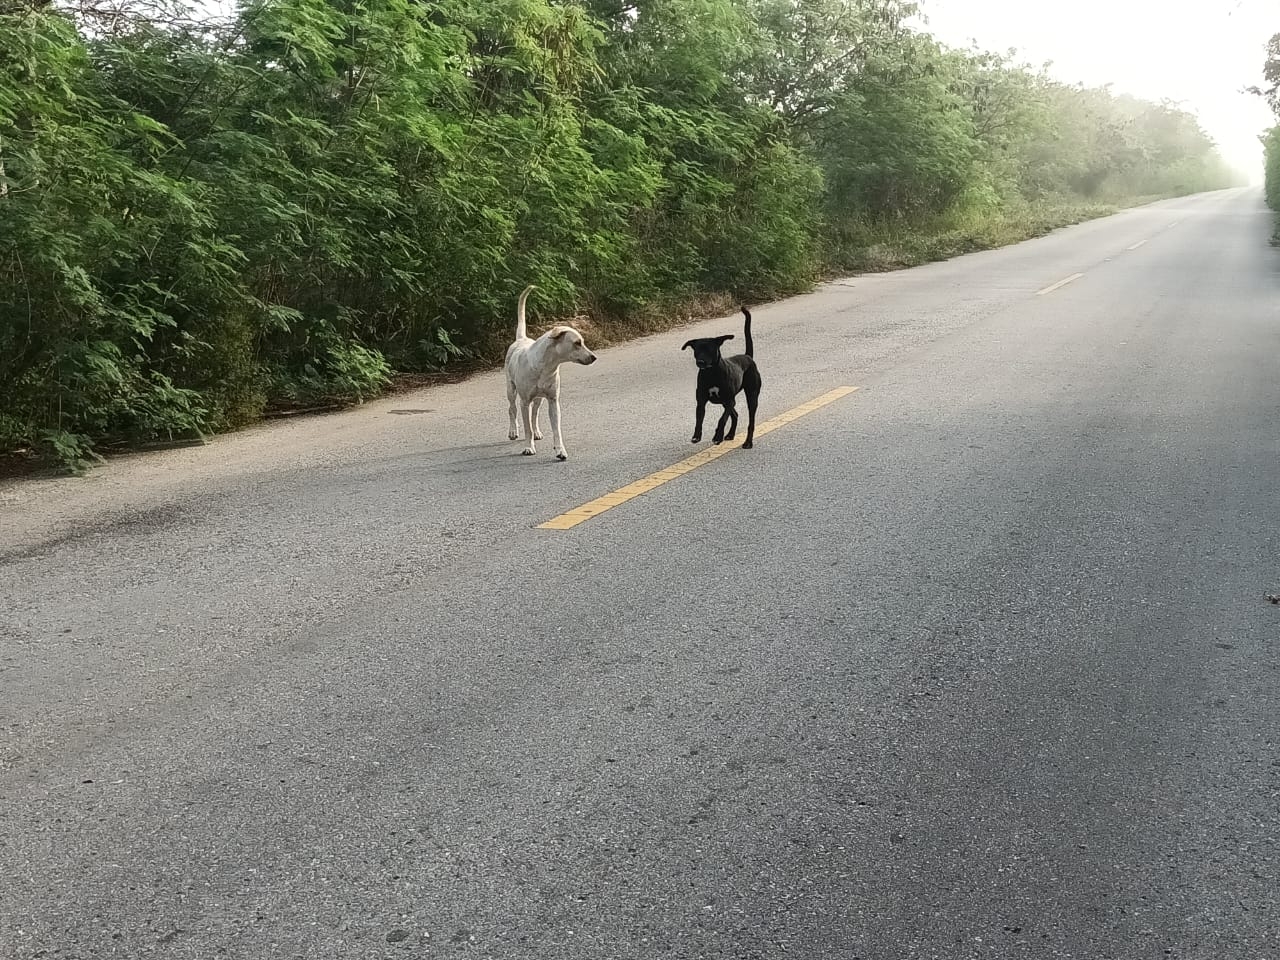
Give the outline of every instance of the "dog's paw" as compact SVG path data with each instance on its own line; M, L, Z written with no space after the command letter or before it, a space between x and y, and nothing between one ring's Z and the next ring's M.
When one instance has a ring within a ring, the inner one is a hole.
M522 450L522 456L531 456L535 455L536 450L532 447L527 447Z
M692 443L696 444L701 442L701 434L697 435L694 435L691 440Z
M508 439L512 441L518 440L520 437L519 433L514 431L510 431L508 435Z
M540 440L544 439L543 434L539 431L534 433L534 440Z
M753 449L753 441L749 440L742 444L742 449Z
M556 455L557 460L562 461L566 461L568 458L567 452L563 451L559 451Z

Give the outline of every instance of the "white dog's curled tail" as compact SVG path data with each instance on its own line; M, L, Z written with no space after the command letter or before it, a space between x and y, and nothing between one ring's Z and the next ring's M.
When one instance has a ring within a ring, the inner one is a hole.
M515 337L519 340L527 337L526 316L526 302L529 295L537 286L532 284L524 289L519 298L517 312L517 321Z

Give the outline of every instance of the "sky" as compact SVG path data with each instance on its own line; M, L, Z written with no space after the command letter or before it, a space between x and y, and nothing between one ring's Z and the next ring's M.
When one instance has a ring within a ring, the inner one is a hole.
M1049 73L1060 81L1097 86L1111 82L1114 90L1153 100L1169 99L1194 112L1230 163L1260 181L1262 168L1261 149L1257 137L1277 120L1262 100L1240 90L1260 83L1267 39L1280 30L1280 4L1275 0L1083 0L1053 4L1030 0L919 0L928 31L946 45L967 47L975 40L982 49L995 52L1016 48L1020 58L1038 66L1050 60Z

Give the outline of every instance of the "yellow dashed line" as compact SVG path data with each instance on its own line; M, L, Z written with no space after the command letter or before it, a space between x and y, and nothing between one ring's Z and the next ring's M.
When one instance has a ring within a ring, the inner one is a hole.
M1084 273L1076 273L1040 290L1035 294L1038 296L1046 295L1082 277Z
M731 446L722 444L710 447L669 467L649 475L538 525L540 529L566 530L667 483L738 448L738 444ZM856 387L844 386L832 390L814 399L770 419L757 424L755 436L760 437L856 391Z

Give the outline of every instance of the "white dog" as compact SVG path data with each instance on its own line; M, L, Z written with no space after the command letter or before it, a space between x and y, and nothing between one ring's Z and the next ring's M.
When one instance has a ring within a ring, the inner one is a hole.
M561 462L569 458L562 437L559 402L560 380L559 368L562 363L571 361L586 365L595 362L598 357L586 347L583 336L570 326L557 325L535 340L528 338L526 328L526 301L535 285L529 285L521 294L518 301L515 341L507 350L505 363L510 422L509 439L516 440L521 436L517 426L517 407L519 411L524 436L529 439L523 455L535 455L535 440L543 438L538 426L539 409L543 400L547 399L555 454Z

